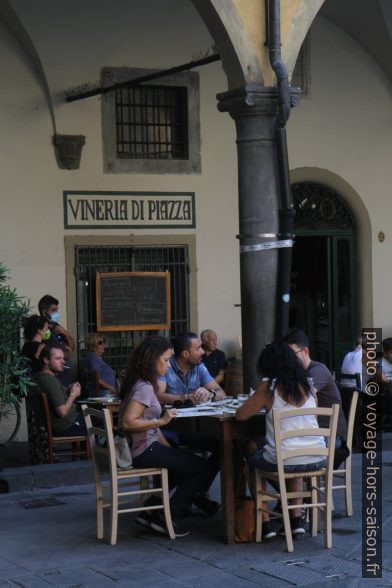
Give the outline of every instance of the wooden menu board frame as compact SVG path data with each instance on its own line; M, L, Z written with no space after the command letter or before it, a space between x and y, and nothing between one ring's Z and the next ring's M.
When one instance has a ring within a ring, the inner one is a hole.
M97 323L97 331L127 331L150 330L170 329L171 317L170 292L170 272L117 272L103 273L97 272L96 277L96 301ZM102 306L102 286L105 280L123 280L127 278L142 278L153 278L165 281L165 320L164 322L152 324L153 323L142 324L136 323L121 324L115 323L111 324L104 320L104 310Z

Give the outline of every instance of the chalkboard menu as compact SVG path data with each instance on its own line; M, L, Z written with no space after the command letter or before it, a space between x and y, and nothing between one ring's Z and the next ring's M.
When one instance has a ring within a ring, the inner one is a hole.
M170 328L170 274L166 272L117 272L113 273L97 273L96 277L97 331L136 330L154 330Z

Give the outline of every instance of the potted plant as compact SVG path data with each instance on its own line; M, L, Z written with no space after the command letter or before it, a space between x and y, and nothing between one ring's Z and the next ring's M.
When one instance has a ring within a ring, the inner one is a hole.
M20 402L27 394L28 389L32 382L30 372L28 360L19 354L20 342L20 331L22 323L29 313L29 304L17 294L16 290L7 285L8 275L8 268L0 261L0 471L3 467L5 447L16 434L20 424Z

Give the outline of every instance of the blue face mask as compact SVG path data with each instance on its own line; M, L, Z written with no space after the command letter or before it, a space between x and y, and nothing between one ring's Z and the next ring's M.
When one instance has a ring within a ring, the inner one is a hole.
M58 322L60 317L59 311L58 313L57 311L51 314L51 321L54 322Z

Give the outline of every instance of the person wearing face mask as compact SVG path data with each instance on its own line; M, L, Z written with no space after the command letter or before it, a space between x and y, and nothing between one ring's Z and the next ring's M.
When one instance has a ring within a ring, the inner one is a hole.
M64 371L58 376L63 385L68 386L71 382L71 372L70 355L74 348L74 340L67 330L58 322L60 318L59 309L59 301L51 295L47 294L38 301L38 308L40 315L49 321L51 336L47 343L47 346L51 347L55 345L60 345L63 349L65 353L65 362Z
M51 337L51 333L49 327L50 326L49 322L44 316L33 315L28 317L24 323L24 331L23 333L25 342L21 350L21 354L28 358L31 364L31 372L34 373L39 370L41 353L47 342Z

